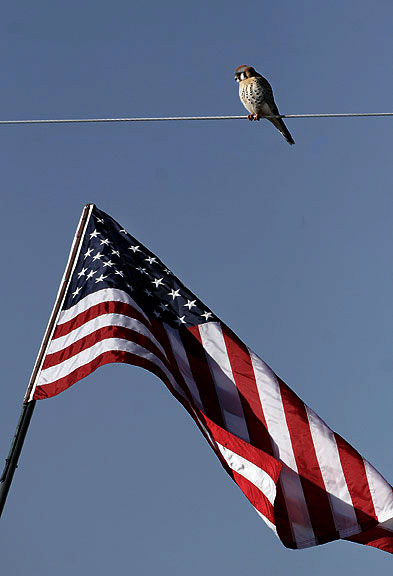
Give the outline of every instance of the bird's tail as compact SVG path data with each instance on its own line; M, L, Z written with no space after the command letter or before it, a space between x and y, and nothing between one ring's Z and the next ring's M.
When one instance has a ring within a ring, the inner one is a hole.
M269 119L273 124L280 132L282 134L289 144L293 145L295 142L286 126L284 122L281 118L269 118Z

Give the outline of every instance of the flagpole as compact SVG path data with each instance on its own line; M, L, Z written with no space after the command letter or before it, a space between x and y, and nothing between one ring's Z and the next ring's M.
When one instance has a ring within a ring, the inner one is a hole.
M23 405L19 420L17 427L6 462L2 476L0 480L0 516L1 516L12 480L14 475L27 431L35 405L35 401L32 401Z
M37 377L39 373L62 306L70 280L80 249L89 217L94 207L94 204L87 204L84 208L74 238L66 268L63 277L47 327L33 370L30 382L27 388L22 409L10 449L0 481L0 518L2 513L15 471L18 465L18 461L35 406L36 402L33 398Z

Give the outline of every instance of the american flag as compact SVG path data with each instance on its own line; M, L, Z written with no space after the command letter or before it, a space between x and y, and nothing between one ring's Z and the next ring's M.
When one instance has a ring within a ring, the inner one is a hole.
M45 352L37 367L28 400L48 398L61 392L105 363L122 362L143 367L158 376L189 413L224 467L269 527L273 529L286 547L300 549L342 538L393 552L393 490L380 474L350 445L330 428L253 352L151 252L109 216L93 205L89 205L88 214L58 309Z

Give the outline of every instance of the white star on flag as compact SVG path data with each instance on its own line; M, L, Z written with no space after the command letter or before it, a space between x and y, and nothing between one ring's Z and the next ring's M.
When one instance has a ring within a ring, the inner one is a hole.
M176 290L172 289L168 295L172 297L173 301L176 297L179 297L180 296L179 289Z
M206 311L202 314L200 315L206 319L206 322L212 315L212 313L207 311Z
M77 296L81 289L81 287L77 287L75 291L72 293L73 297Z
M156 262L157 261L155 257L149 257L144 260L148 262L151 264Z
M106 261L104 261L103 264L104 268L105 267L109 266L110 267L114 265L114 263L110 260Z
M102 274L94 280L96 281L94 282L98 283L103 281L105 281L103 280L107 278L107 276L105 276Z
M163 278L159 278L154 280L153 279L152 283L155 284L156 288L159 288L157 287L163 284Z
M97 270L90 270L89 274L85 277L88 279L92 278L95 274L96 274Z
M81 276L85 275L85 274L87 270L88 269L83 267L79 273L78 274L79 279Z

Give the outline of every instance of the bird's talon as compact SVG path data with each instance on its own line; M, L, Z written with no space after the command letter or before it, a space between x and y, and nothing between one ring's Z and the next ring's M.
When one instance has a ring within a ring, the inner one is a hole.
M253 115L251 114L250 113L247 117L249 121L252 121L253 119Z
M259 121L260 119L260 115L256 113L254 119L255 121Z

